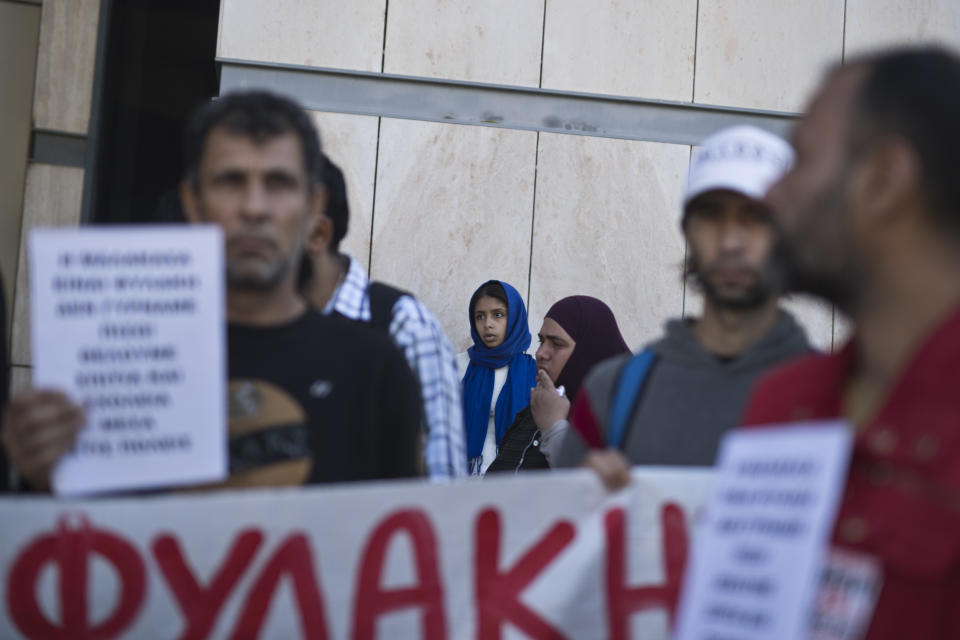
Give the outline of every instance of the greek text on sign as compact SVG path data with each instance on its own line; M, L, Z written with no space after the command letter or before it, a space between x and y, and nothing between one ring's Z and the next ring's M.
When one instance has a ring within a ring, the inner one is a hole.
M76 502L0 498L0 574L3 578L0 638L109 638L445 639L492 638L666 640L688 550L688 527L709 488L708 470L636 470L631 487L611 497L593 474L585 471L538 473L436 486L415 481Z
M741 430L729 433L721 444L714 487L696 536L690 564L687 568L676 633L676 640L701 640L727 638L746 640L807 640L831 532L847 472L851 443L851 429L840 421L826 423Z
M194 483L219 479L226 474L224 303L222 240L219 229L212 226L168 227L139 226L32 230L29 240L32 344L34 387L61 389L86 408L87 422L74 448L54 470L53 489L61 495Z

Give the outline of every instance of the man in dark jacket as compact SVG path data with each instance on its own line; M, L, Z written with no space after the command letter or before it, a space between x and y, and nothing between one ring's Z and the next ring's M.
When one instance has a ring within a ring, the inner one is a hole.
M669 320L665 336L643 350L651 365L628 393L626 422L612 435L610 422L615 393L630 355L603 362L589 375L571 413L572 428L559 427L547 433L543 447L553 466L581 465L591 448L595 450L588 460L607 480L625 479L630 464L685 465L712 466L722 434L737 425L746 399L755 379L774 366L811 350L806 335L794 319L779 307L780 274L775 257L777 238L768 207L760 201L768 186L791 165L793 154L787 142L755 127L739 126L722 131L705 140L692 157L681 224L689 247L688 274L704 293L704 312L699 318Z
M416 475L419 431L419 405L416 383L401 354L385 336L341 318L324 317L309 308L296 289L296 272L307 236L315 231L323 215L326 194L318 181L322 160L318 134L304 111L287 99L261 92L230 94L195 111L184 137L186 175L179 191L188 220L218 224L224 232L227 279L227 318L230 437L230 483L236 486L269 486L410 476ZM47 489L54 464L70 449L85 421L83 409L57 390L27 391L11 399L3 424L3 443L20 475L34 488Z

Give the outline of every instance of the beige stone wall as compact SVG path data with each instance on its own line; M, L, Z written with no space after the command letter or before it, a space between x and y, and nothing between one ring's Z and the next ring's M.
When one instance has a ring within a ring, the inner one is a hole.
M454 328L467 325L466 307L474 288L485 279L496 278L511 282L526 297L530 254L535 172L536 132L384 119L381 126L371 269L372 276L416 292L441 320L457 347L464 346Z
M542 133L538 147L537 198L534 214L529 313L532 330L538 329L547 310L557 299L574 294L592 295L606 301L614 311L629 346L638 347L658 333L665 318L682 315L684 294L681 277L685 248L679 224L680 200L690 154L689 146Z
M697 311L701 301L679 281L684 248L677 224L679 200L690 147L316 112L327 149L346 171L353 217L344 248L372 267L373 275L417 292L439 316L458 350L468 345L465 305L475 285L492 276L510 280L527 296L533 331L552 300L574 293L589 293L605 299L614 309L633 347L654 336L664 318ZM827 63L879 46L902 42L960 42L960 2L948 0L491 0L470 3L451 0L283 0L222 0L218 56L294 64L794 112L800 110ZM100 0L42 0L32 111L32 127L79 134L88 132ZM0 211L0 238L4 273L14 301L13 358L18 367L29 366L29 311L22 242L32 225L78 223L84 171L36 164L25 169L23 209ZM819 345L827 348L847 329L831 310L805 300L789 300ZM28 371L16 368L15 380L26 380Z
M86 134L90 116L94 63L97 41L97 28L100 0L43 0L33 115L35 128L82 134Z
M35 227L66 226L75 226L79 225L84 169L33 163L29 166L24 201L24 221L16 284L16 301L13 317L13 338L10 358L14 366L29 366L32 361L31 357L29 305L28 254L26 249L29 230Z
M27 157L29 144L32 100L40 24L41 6L8 2L0 0L0 73L0 90L3 96L0 102L0 155L0 268L5 290L5 308L12 309ZM9 338L10 320L8 315L6 324L0 324L0 330Z
M32 94L32 128L56 132L86 135L90 117L100 0L44 0L40 5L40 23L35 75ZM37 226L75 226L80 224L84 169L27 162L21 219L17 221L18 234L13 262L16 266L15 275L6 276L8 284L13 289L11 362L13 366L12 385L14 389L28 385L30 374L29 288L28 284L26 242L30 229Z
M371 267L373 276L415 291L440 318L457 350L469 345L465 306L474 287L487 278L503 278L516 285L528 301L531 328L535 333L548 306L562 296L578 293L596 295L611 304L632 347L656 336L665 317L697 313L703 302L679 278L686 251L678 225L679 200L690 152L689 146L396 120L367 116L315 113L329 154L345 168L352 211L351 227L343 248ZM952 0L578 0L492 0L476 3L436 0L384 1L223 0L218 56L325 67L792 112L800 111L826 66L852 53L896 42L955 41L960 37L960 4ZM783 303L798 315L819 347L829 349L846 328L829 307L800 297Z

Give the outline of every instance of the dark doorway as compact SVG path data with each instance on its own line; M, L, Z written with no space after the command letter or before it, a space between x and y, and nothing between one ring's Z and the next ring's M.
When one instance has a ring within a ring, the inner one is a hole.
M177 220L180 214L174 191L181 172L180 137L186 116L195 105L218 95L218 77L214 59L218 28L219 0L106 0L100 20L107 20L100 45L104 56L100 73L99 118L96 128L96 153L89 212L90 221L97 223L162 222Z

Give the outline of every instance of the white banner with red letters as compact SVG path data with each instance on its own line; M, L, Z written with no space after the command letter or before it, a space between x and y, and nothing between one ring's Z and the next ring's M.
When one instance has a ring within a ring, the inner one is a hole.
M464 638L640 638L667 639L690 542L691 525L710 490L710 471L664 468L636 470L630 488L609 495L587 471L531 473L441 486L412 481L276 490L256 490L76 501L23 497L0 498L0 562L3 584L0 638L331 638Z

